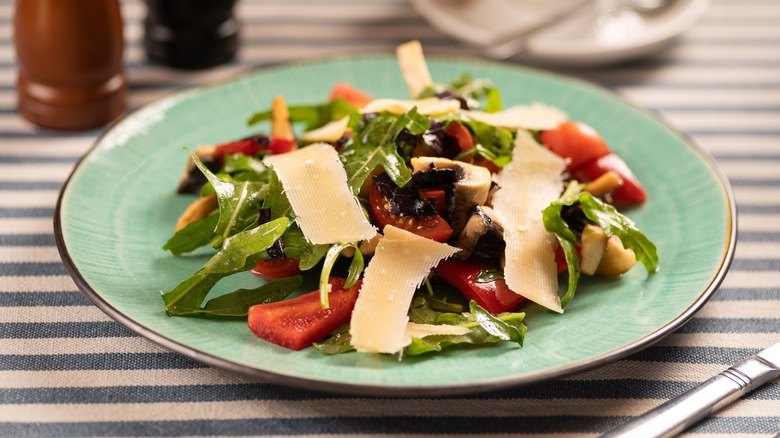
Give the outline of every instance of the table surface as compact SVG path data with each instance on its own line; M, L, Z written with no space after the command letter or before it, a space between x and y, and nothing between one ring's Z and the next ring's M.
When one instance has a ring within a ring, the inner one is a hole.
M775 0L714 0L705 17L669 49L643 60L616 66L570 72L615 88L635 102L656 111L713 155L732 183L737 201L739 236L735 261L721 288L685 327L643 352L598 369L556 381L493 393L435 399L415 398L382 399L312 392L257 381L188 360L124 329L90 303L65 272L53 240L52 218L59 189L79 158L103 130L66 134L37 129L16 113L16 64L12 37L14 1L0 0L0 436L341 435L543 435L592 436L606 431L684 391L755 352L780 340L780 87L780 3ZM196 72L177 71L147 62L141 43L144 6L137 0L122 2L126 41L125 61L130 83L130 110L183 87L229 77L264 65L316 56L367 51L391 53L399 42L420 38L428 54L474 54L432 27L403 0L277 1L242 0L236 10L243 24L239 57L231 64ZM780 382L773 381L686 432L692 436L774 436L780 432Z

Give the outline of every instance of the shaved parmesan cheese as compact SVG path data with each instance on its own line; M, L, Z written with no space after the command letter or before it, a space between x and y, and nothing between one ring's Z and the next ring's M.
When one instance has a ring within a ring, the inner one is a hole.
M428 87L432 84L432 79L429 71L427 65L421 45L419 41L414 40L398 46L396 50L397 57L402 75L406 83L412 97L417 97Z
M508 287L517 293L549 309L562 313L558 291L557 271L555 259L555 237L544 228L542 217L542 210L559 197L562 190L561 175L565 168L565 161L537 143L527 131L520 130L517 134L512 161L495 177L501 189L496 192L493 198L493 208L504 227L504 238L506 242L504 275Z
M342 119L330 122L319 128L303 133L300 137L301 140L307 142L323 142L330 143L335 142L341 138L347 130L349 121L349 116L342 117Z
M436 97L424 98L426 99L410 100L384 99L377 99L372 101L360 110L363 113L373 113L385 111L395 114L403 114L409 112L412 108L417 107L417 111L423 115L437 116L457 112L460 108L460 103L456 100L443 100Z
M351 192L347 184L347 176L336 151L331 145L318 143L287 153L269 156L264 159L265 164L273 167L279 178L296 216L296 220L307 240L314 244L349 243L371 238L378 233L367 219L358 200Z
M514 106L495 113L487 113L479 111L466 111L465 113L470 119L488 124L513 130L521 129L542 130L555 128L561 123L567 120L567 115L557 108L538 103L535 103L529 106Z
M413 294L432 269L439 261L455 254L460 249L425 238L392 226L386 226L373 258L365 271L362 286L352 314L350 326L351 342L357 351L366 352L397 353L406 345L405 336L408 319L407 315Z
M409 322L406 327L404 335L404 347L412 343L412 338L423 338L432 335L464 335L470 332L468 328L461 326L457 326L442 324L421 324Z

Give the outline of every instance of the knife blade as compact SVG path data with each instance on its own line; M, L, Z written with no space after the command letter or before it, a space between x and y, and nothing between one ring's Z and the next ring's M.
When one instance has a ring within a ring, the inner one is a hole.
M670 437L678 434L695 423L762 385L780 376L780 342L753 355L702 383L694 388L615 429L602 436L610 438L633 436L652 437Z

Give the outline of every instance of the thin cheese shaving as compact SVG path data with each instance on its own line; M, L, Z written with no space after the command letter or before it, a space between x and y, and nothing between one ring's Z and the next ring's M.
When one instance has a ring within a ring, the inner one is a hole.
M460 110L460 103L456 100L443 100L436 97L413 100L381 99L373 100L360 110L363 113L373 113L385 111L395 114L403 114L409 112L412 108L416 107L418 112L423 115L438 116L452 113Z
M409 42L399 45L396 50L397 57L402 75L406 83L412 97L417 97L428 87L432 84L432 78L428 69L421 44L417 39Z
M462 326L458 326L443 324L421 324L409 322L406 327L404 335L404 346L411 344L413 338L422 338L433 335L465 335L471 331L467 328Z
M358 200L351 192L347 184L347 176L336 150L328 144L318 143L287 153L269 156L264 159L265 164L272 166L279 178L296 216L296 220L307 240L314 244L350 243L372 238L378 233L366 217Z
M357 351L366 352L397 353L407 344L404 339L408 320L407 314L414 292L440 260L454 255L459 249L414 234L392 226L385 226L384 237L380 240L374 256L365 271L362 286L352 314L350 326L351 342Z
M318 142L333 143L340 139L348 129L349 116L346 116L341 119L330 122L316 129L305 132L300 136L300 140L307 142Z
M545 229L542 219L542 210L559 197L562 190L561 174L565 168L565 161L558 157L537 143L527 131L520 130L517 134L512 161L495 177L501 188L493 197L493 208L504 227L504 238L506 242L504 275L508 287L517 293L551 310L562 313L558 291L558 279L555 258L555 237Z
M566 121L568 117L564 112L557 108L538 103L534 103L529 106L515 106L493 113L487 113L479 111L466 111L465 113L470 119L488 124L513 130L524 129L539 130L552 129L556 127L561 123Z

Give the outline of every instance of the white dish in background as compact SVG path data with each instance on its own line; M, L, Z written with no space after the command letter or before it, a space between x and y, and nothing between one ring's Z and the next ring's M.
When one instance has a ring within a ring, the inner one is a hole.
M672 39L691 27L703 16L709 5L709 0L668 0L667 6L652 12L642 12L625 8L606 8L605 4L628 3L617 0L610 1L556 0L411 0L413 7L435 27L444 33L477 48L483 55L499 59L516 58L546 64L572 66L594 66L622 61L649 54L667 45Z

